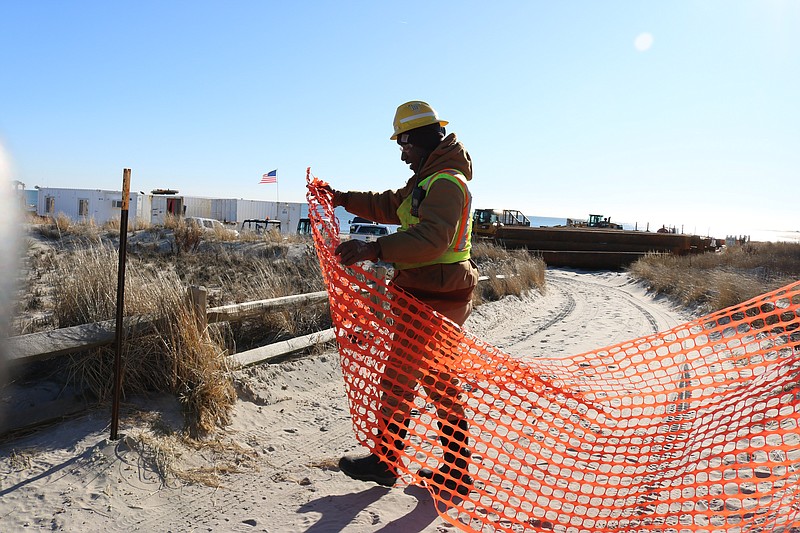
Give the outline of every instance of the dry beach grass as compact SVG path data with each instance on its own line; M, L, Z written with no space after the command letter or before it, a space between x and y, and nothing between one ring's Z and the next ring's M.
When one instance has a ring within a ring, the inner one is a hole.
M246 233L242 239L232 239L228 232L204 232L178 219L170 219L164 227L151 227L131 233L126 268L125 315L155 317L154 328L135 332L135 342L124 342L124 393L167 392L178 397L184 410L188 435L192 437L207 435L228 423L230 410L235 400L232 377L225 364L225 355L331 327L325 305L308 305L235 323L214 324L200 330L185 299L188 285L202 285L209 289L209 306L230 304L323 290L323 283L312 242L306 237L294 236L285 238L275 233L257 235ZM64 217L31 226L28 244L25 286L17 308L17 334L110 320L115 317L118 256L118 228L73 223ZM486 244L478 244L475 256L482 272L493 277L476 292L476 304L496 300L507 294L519 295L532 288L544 289L544 263L521 252L511 252ZM112 347L101 347L35 366L34 371L69 385L100 403L110 397L114 352ZM514 272L515 277L493 278L494 274Z
M630 266L631 274L646 284L648 288L658 294L667 295L679 305L694 309L703 314L726 308L764 293L781 287L800 279L800 243L749 242L745 244L724 248L720 252L691 256L677 256L658 254L648 255Z
M135 333L135 342L125 342L125 394L163 390L179 397L186 414L186 426L190 436L204 435L226 424L235 395L224 355L252 346L322 329L327 319L323 306L310 306L245 322L199 329L186 300L187 285L209 286L211 306L320 290L323 285L309 243L301 244L294 257L289 257L289 246L268 235L262 242L247 241L241 244L217 239L217 234L204 235L179 222L170 228L153 228L131 235L126 271L125 316L150 316L155 328ZM25 286L17 308L17 334L55 327L66 327L109 320L115 316L118 255L113 231L86 225L70 225L58 217L50 223L34 226L28 245ZM100 402L109 398L113 348L103 347L34 366L32 371L54 377Z

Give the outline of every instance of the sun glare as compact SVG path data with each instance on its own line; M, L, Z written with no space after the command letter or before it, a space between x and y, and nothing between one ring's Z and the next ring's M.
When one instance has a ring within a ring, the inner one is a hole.
M10 160L6 152L2 142L0 142L0 180L5 180L10 179Z
M12 315L17 266L17 229L20 225L17 217L19 201L8 182L10 171L10 161L2 144L0 144L0 181L4 182L3 189L0 189L0 272L6 273L0 280L0 333L2 337L0 341L0 385L4 382L4 366L6 355L4 340L7 336L8 330L8 318Z
M635 38L634 43L635 48L639 51L643 52L648 50L653 46L654 38L652 34L645 32L640 34Z

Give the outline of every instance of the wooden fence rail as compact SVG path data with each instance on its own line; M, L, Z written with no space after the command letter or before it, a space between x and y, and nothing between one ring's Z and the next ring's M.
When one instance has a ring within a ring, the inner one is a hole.
M236 321L266 313L301 304L314 304L327 302L328 296L326 290L317 292L255 301L237 304L233 304L217 307L207 309L206 316L209 323Z
M8 356L8 362L10 366L19 365L66 355L80 351L114 343L116 326L114 319L100 322L11 337L7 340ZM127 336L152 330L153 320L146 317L127 317L123 322Z
M116 320L100 322L8 338L9 366L13 367L51 358L62 356L92 348L113 344L115 340ZM187 298L196 315L200 328L210 323L239 321L244 319L301 305L327 303L327 292L323 291L207 308L207 290L203 287L192 286L188 289ZM17 410L13 417L0 418L0 437L58 420L84 411L90 407L86 399L73 395L62 396L45 403L31 406L21 411ZM231 367L238 368L265 362L277 361L313 346L335 340L335 334L333 328L227 356ZM125 337L131 338L154 331L155 318L143 316L124 318ZM385 276L385 271L376 270L378 277ZM486 281L489 277L481 276L478 281Z
M115 340L116 320L109 320L100 322L8 338L9 367L21 366L25 364L66 355L88 349L113 344ZM327 302L327 293L323 291L211 308L206 308L206 290L202 287L190 287L187 296L202 327L209 323L235 321L297 306ZM73 394L59 395L55 398L23 409L16 408L13 416L0 416L0 437L59 420L83 412L90 407L88 400ZM318 344L334 341L335 336L333 328L227 356L231 368L238 368L255 364L279 360ZM131 338L154 331L155 318L150 317L127 317L123 322L125 337Z
M14 366L66 355L88 349L113 344L115 337L115 320L105 321L12 337L8 339L9 366ZM188 296L198 316L205 317L206 324L228 321L239 321L269 312L273 312L299 305L317 304L327 302L327 292L322 291L210 308L205 308L206 292L204 287L189 287ZM149 317L129 317L125 319L126 337L152 331L153 319ZM332 339L332 334L321 332L316 334L301 338L312 344L314 339L319 338L319 343ZM275 343L290 351L281 355L301 350L302 340L298 340L292 343ZM271 358L276 355L268 350ZM236 354L240 360L243 354Z
M113 343L115 338L115 320L76 326L8 338L9 366L15 366L61 356ZM327 291L322 291L206 308L207 294L205 287L191 286L187 296L199 319L201 328L210 323L238 321L300 305L319 304L327 302ZM333 339L332 329L251 350L267 356L259 360L257 355L245 352L232 356L233 360L253 364L293 353L320 342L327 342ZM149 317L127 317L124 323L127 337L152 331L153 319ZM481 276L479 281L488 280L488 276Z

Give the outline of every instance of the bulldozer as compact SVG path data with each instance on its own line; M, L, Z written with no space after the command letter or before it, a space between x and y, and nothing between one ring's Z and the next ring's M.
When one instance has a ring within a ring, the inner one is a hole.
M495 235L499 227L512 226L530 227L531 223L527 217L517 210L479 209L475 209L473 216L473 225L472 232L473 236L490 238Z
M588 227L600 228L613 229L623 229L623 225L614 223L610 222L610 217L605 217L605 218L601 215L590 214L589 216Z
M567 219L567 225L573 227L612 229L623 229L622 225L610 221L610 217L603 217L603 215L594 214L590 214L588 221L584 220Z

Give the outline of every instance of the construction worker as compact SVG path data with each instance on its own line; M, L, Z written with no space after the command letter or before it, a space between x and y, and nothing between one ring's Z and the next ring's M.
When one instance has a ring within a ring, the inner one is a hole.
M416 297L459 325L463 324L472 311L472 296L479 274L470 258L471 238L471 195L466 184L472 177L471 157L453 133L446 135L445 124L431 106L421 101L410 101L399 106L394 117L394 131L391 137L400 147L402 161L408 164L413 174L402 188L383 192L342 192L331 189L334 206L343 206L348 212L380 223L400 225L398 231L369 243L357 240L344 241L335 250L342 264L349 265L361 261L386 261L394 264L395 273L391 283ZM444 452L443 461L436 471L424 468L417 474L432 479L439 486L463 495L468 494L473 481L467 472L467 459L471 456L467 445L468 425L465 418L458 379L454 375L430 368L427 361L404 352L398 346L393 348L381 380L382 391L379 426L381 451L392 460L387 464L374 454L363 457L343 457L339 464L341 471L352 478L376 482L386 486L394 486L397 476L395 466L399 458L397 451L402 450L413 401L413 390L419 383L436 406ZM400 380L396 379L401 372L406 372Z

